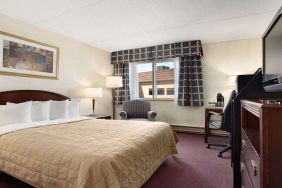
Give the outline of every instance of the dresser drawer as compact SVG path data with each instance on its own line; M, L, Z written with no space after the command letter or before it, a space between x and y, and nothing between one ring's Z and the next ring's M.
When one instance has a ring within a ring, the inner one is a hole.
M241 178L242 188L254 188L251 182L251 180L248 172L246 168L246 165L243 157L241 155Z
M244 160L245 167L248 172L249 176L254 187L255 188L260 188L260 159L257 153L254 148L251 144L249 140L245 134L243 130L242 132L242 149L241 158L245 159Z

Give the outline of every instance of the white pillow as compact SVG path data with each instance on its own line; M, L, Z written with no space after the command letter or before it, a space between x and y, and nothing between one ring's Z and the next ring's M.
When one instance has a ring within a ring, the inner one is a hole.
M68 111L68 117L71 118L75 118L80 116L79 109L79 101L73 100L69 102Z
M0 108L0 126L3 125L19 123L30 123L31 121L31 107L32 103L30 100L29 102L19 103L20 104L7 103L7 105L1 105Z
M69 100L61 101L52 101L51 99L50 104L50 118L51 120L58 119L64 119L68 118L68 108Z
M50 119L50 101L34 101L32 105L31 113L31 117L32 121L45 121Z

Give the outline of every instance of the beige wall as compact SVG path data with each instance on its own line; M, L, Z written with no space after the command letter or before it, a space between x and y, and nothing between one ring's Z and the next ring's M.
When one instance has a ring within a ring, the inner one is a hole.
M110 64L110 53L82 43L57 34L53 33L8 17L0 14L0 30L6 32L21 36L52 45L56 46L60 48L59 71L59 80L53 80L6 76L0 75L0 91L20 89L34 89L51 91L63 94L72 97L74 92L84 87L97 87L104 86L105 82L105 76L112 74L112 67ZM103 98L96 100L96 113L111 113L111 91L108 89L104 89ZM83 99L81 102L81 114L87 114L91 112L91 100L87 99Z
M224 94L226 100L227 100L229 93L233 88L228 81L231 75L254 73L256 69L262 66L262 51L260 38L252 38L254 39L241 40L207 44L203 44L204 56L202 60L203 65L204 83L204 91L205 105L208 105L208 101L216 101L216 95L219 91ZM204 107L183 107L175 106L172 101L154 101L152 104L152 108L158 113L157 120L170 123L174 125L178 125L200 127L204 127ZM117 112L121 110L121 106L117 106ZM119 118L119 115L115 116Z

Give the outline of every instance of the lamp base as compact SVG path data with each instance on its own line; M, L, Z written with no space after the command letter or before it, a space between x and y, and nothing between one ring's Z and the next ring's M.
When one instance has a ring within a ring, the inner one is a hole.
M94 110L95 108L95 99L93 99L92 102L92 116L95 116Z

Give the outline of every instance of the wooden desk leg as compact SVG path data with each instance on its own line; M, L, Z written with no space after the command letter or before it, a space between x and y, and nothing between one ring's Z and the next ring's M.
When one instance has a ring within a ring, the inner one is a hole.
M205 121L205 133L204 140L205 138L205 143L208 143L209 130L209 126L207 121Z
M208 143L209 129L209 124L207 120L207 115L209 111L206 107L205 112L205 118L204 116L205 120L205 131L204 142L207 143Z

